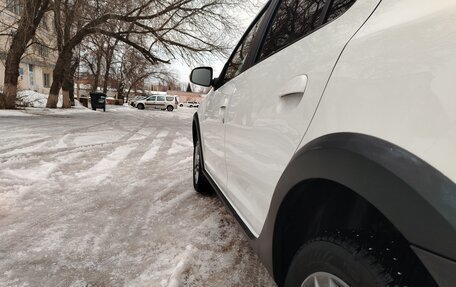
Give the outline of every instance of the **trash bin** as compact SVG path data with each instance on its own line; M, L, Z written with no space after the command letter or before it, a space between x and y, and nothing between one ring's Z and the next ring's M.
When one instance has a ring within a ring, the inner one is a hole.
M106 111L106 99L107 95L103 93L99 92L90 92L92 110L97 110L95 109L100 108L104 110L102 111Z

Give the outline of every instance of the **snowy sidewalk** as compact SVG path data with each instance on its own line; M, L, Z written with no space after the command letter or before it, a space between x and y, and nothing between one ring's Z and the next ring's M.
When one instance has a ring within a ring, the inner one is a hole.
M270 277L248 245L240 229L216 197L203 197L194 192L191 179L192 163L191 121L195 109L180 108L174 112L156 111L140 111L132 108L108 106L106 113L82 109L63 110L29 109L22 111L0 111L0 237L0 286L274 286Z

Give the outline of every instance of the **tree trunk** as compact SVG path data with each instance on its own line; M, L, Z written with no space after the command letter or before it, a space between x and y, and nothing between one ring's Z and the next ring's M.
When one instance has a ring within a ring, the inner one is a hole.
M71 106L74 106L75 104L75 98L74 79L72 79L70 80L69 93L69 97L71 102Z
M70 81L70 77L69 72L70 74L71 66L70 68L71 62L69 61L65 61L64 78L62 86L62 90L63 98L62 108L71 108L71 102L69 94L70 86L71 85Z
M63 103L62 108L71 108L72 104L74 101L74 75L78 66L79 62L75 61L72 65L71 60L67 60L66 62L65 60L64 78L62 86L63 98Z
M57 108L57 105L59 96L60 88L58 93L54 93L51 91L48 97L47 103L46 106L48 108Z
M109 75L109 69L107 69L105 74L104 77L103 92L103 93L107 94L108 89Z
M10 82L5 79L4 88L3 93L0 94L0 109L15 109L15 105L17 94L17 81L16 84Z
M65 72L65 65L66 57L71 57L71 53L60 53L53 71L53 81L51 86L49 95L46 106L48 108L57 108L57 105L60 92L61 89L63 84Z
M17 88L18 82L20 61L27 48L27 46L31 39L35 36L36 30L48 6L49 0L35 0L33 1L26 1L17 30L16 30L6 57L5 66L4 91L0 96L0 109L14 109L17 95Z
M5 64L5 72L3 97L3 101L0 100L0 108L5 109L14 109L17 95L17 89L19 73L20 60L25 50L20 47L12 47L8 53L7 58ZM19 46L18 44L14 46Z
M94 75L94 84L92 88L93 93L94 92L98 90L98 87L100 82L101 68L101 57L98 57L96 65L97 67L96 73Z
M71 101L69 95L69 90L65 89L68 87L66 87L62 89L63 99L62 109L63 108L71 108Z

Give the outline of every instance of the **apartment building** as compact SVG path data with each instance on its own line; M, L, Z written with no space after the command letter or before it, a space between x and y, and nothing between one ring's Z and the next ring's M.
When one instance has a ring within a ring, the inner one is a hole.
M55 47L55 37L53 31L53 17L50 12L44 18L37 31L36 36L36 43L31 44L23 58L20 65L19 72L18 90L32 90L41 93L48 94L52 81L52 74L58 54L52 47ZM0 0L0 89L3 90L4 74L4 66L7 52L19 18L22 11L22 7L21 2L24 0Z

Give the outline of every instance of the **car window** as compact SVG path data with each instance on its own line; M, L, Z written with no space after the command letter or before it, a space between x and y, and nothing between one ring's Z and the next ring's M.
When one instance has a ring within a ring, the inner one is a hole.
M347 11L356 1L357 0L334 0L332 1L331 6L328 12L326 21L331 21L338 17Z
M223 84L234 78L242 72L244 67L245 61L250 50L250 48L254 40L261 22L264 16L258 18L256 23L252 26L250 30L243 39L233 54L229 63L227 63L227 67L223 79Z
M147 101L155 101L156 97L155 96L151 96L147 98Z
M259 61L280 50L286 46L307 35L317 29L320 25L324 10L327 0L282 0L276 11L267 33L260 52Z
M165 96L157 96L157 101L165 101Z
M169 101L173 101L174 98L172 97L166 97L166 100Z

